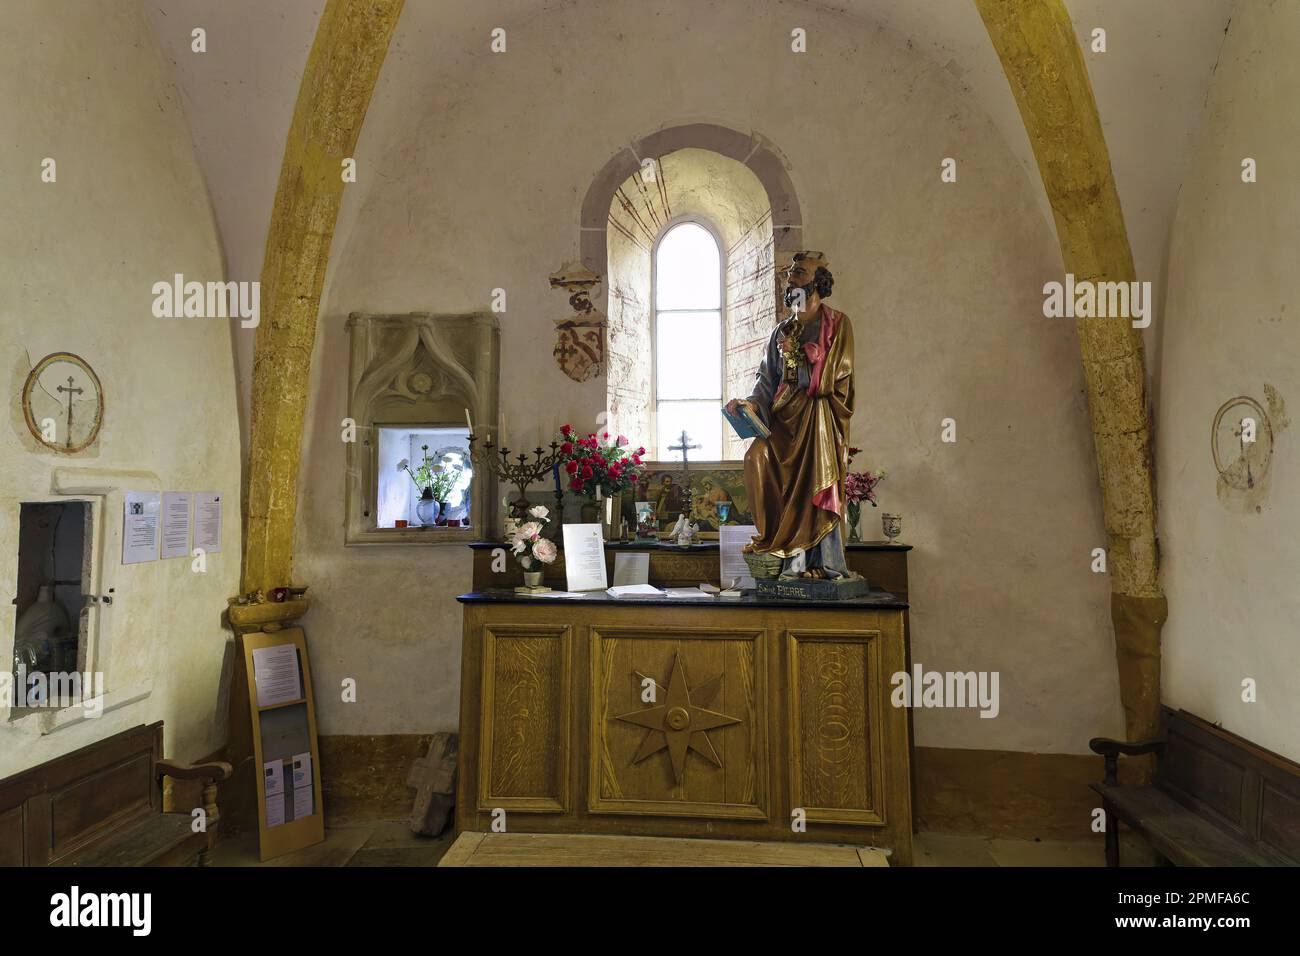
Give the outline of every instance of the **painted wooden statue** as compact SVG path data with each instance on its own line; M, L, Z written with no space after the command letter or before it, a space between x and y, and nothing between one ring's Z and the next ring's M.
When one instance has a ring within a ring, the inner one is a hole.
M848 317L824 304L832 292L833 278L822 252L804 251L796 253L786 271L785 303L792 313L773 330L750 397L727 403L732 412L744 404L771 430L769 438L755 438L745 456L745 481L758 533L745 550L782 557L782 577L842 578L855 577L847 568L841 531L844 507L849 422L854 405L854 349L852 327Z

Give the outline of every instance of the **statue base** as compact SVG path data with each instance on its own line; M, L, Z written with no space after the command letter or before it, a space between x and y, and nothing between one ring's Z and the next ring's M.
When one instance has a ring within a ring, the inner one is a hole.
M826 578L778 578L756 579L756 594L762 597L784 598L817 601L840 601L864 596L869 593L870 587L866 577L856 575L832 579Z

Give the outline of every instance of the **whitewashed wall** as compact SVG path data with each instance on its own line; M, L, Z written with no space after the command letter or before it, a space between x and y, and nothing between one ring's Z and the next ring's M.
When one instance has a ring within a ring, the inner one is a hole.
M174 88L140 4L85 0L9 4L0 38L0 124L7 142L0 163L0 348L8 407L0 437L0 628L0 649L7 668L15 624L8 600L15 588L19 503L50 498L56 467L72 481L139 490L222 491L226 496L222 553L209 556L206 574L193 574L189 558L121 567L121 511L105 515L104 586L116 588L115 604L102 612L100 637L112 700L139 699L108 713L41 735L38 719L0 724L0 778L139 723L165 719L168 753L188 760L211 753L225 741L225 707L217 700L226 639L219 617L239 583L239 436L232 347L227 321L154 318L152 284L180 273L199 281L222 278L222 261L208 197ZM23 422L18 399L29 364L54 351L73 351L89 361L102 381L106 411L97 446L71 457L37 449ZM42 158L57 160L57 183L40 182ZM120 490L107 499L120 509Z
M1165 631L1164 698L1171 706L1184 708L1293 759L1300 759L1300 587L1300 447L1291 417L1300 400L1300 272L1295 268L1300 239L1300 182L1294 173L1300 135L1293 120L1300 81L1294 41L1300 34L1300 7L1292 3L1241 3L1228 33L1207 104L1205 129L1181 195L1170 254L1170 296L1164 324L1157 441L1163 570L1171 612ZM1275 445L1268 471L1257 469L1257 488L1245 494L1221 490L1208 436L1219 405L1243 394L1271 408ZM1257 161L1258 182L1242 183L1242 160ZM1255 702L1242 700L1245 680L1255 682Z
M344 705L319 694L322 733L395 733L454 728L457 721L460 615L454 596L470 586L470 559L466 549L343 548L341 419L345 408L346 314L487 308L493 287L508 290L508 312L501 318L506 417L521 430L554 414L586 425L604 405L604 382L574 384L552 363L553 324L569 307L546 283L549 272L577 256L579 208L594 174L625 144L663 126L705 121L765 135L790 162L808 246L828 250L837 281L832 304L852 316L857 336L858 406L851 439L867 450L861 463L890 469L882 503L903 515L912 552L915 658L927 668L1000 671L1001 715L990 721L971 711L928 711L915 718L919 744L1084 753L1089 735L1122 732L1105 579L1088 571L1090 549L1104 542L1075 337L1070 325L1041 317L1041 285L1060 270L1059 252L1037 202L1038 186L952 73L861 20L800 6L812 53L789 54L789 5L749 3L742 18L732 5L667 2L654 8L573 2L506 19L508 53L490 54L487 24L453 21L424 4L407 5L357 149L360 180L345 196L322 316L303 471L298 570L317 598L307 622L321 687L358 677L359 702ZM959 184L940 184L939 159L959 156ZM939 441L944 417L958 420L957 444Z

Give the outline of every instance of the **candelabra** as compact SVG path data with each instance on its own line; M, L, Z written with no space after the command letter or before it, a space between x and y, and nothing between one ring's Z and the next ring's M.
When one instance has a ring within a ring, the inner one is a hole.
M555 479L554 495L556 502L553 520L558 524L562 518L563 491L558 471L560 458L558 442L552 441L549 445L550 452L539 446L533 450L531 461L527 453L519 453L511 461L511 450L507 447L495 445L489 437L479 449L475 444L476 438L472 433L467 437L471 461L477 465L485 467L499 478L515 485L520 498L510 503L512 517L522 521L527 519L528 506L527 488L543 478L549 470Z

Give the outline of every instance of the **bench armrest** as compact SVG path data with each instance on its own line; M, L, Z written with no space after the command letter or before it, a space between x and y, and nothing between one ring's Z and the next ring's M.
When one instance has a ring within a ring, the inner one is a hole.
M1103 782L1113 785L1117 784L1118 755L1137 756L1152 754L1162 754L1165 748L1165 742L1160 740L1152 740L1136 742L1128 742L1099 737L1089 740L1089 746L1092 751L1104 757L1105 774Z
M234 771L230 763L218 761L196 764L188 764L159 759L156 764L156 775L161 776L165 775L180 780L216 780L223 781L229 778Z

